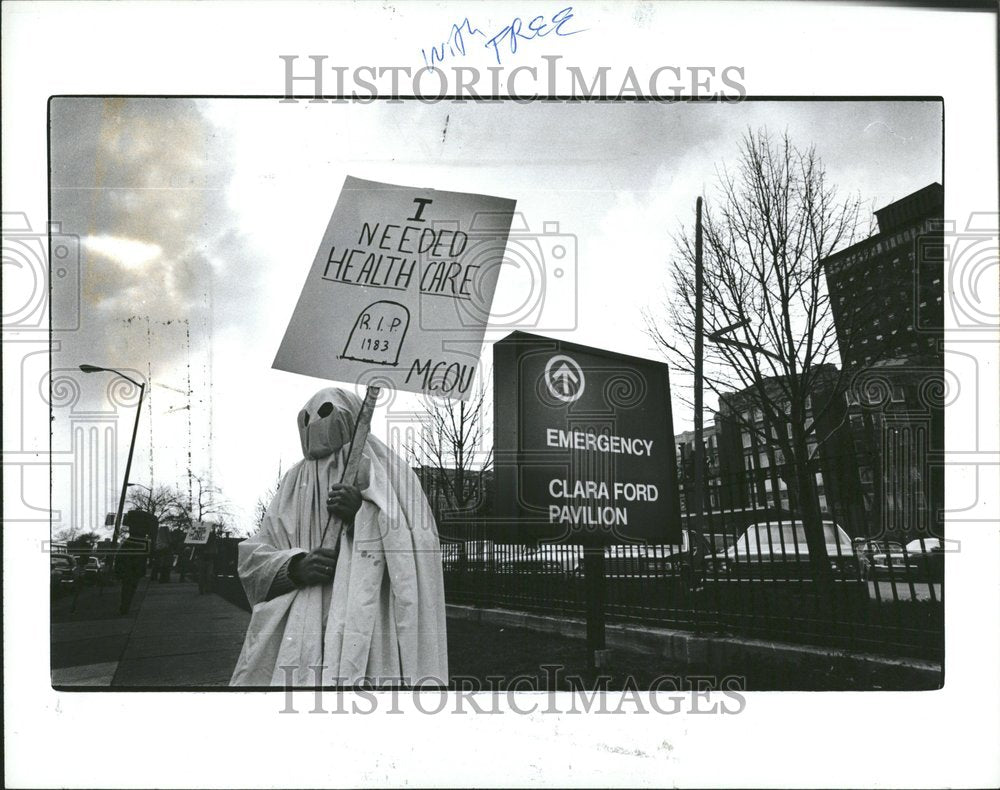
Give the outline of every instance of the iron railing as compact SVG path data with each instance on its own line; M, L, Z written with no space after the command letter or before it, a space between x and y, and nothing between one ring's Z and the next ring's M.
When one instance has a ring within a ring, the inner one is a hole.
M703 536L692 559L691 543L684 537L684 545L611 544L605 548L606 621L819 645L891 655L941 660L944 648L944 542L925 531L894 533L871 527L863 509L839 507L836 501L824 503L823 532L831 575L819 583L806 543L805 525L793 511L751 501L738 507L710 509L698 519L682 518L682 523L700 527ZM513 533L488 519L441 519L439 525L447 602L583 618L587 608L581 546L570 544L520 544L503 542L493 536Z

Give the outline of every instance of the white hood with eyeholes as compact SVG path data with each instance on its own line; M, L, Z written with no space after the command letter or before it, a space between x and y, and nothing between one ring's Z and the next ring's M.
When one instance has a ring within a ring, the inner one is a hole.
M435 522L417 477L405 462L372 435L367 439L357 485L364 497L351 534L343 532L337 568L333 583L299 589L266 601L277 571L293 556L324 546L333 548L333 526L325 530L329 518L324 504L329 486L340 481L361 402L357 395L330 387L314 395L297 416L304 459L288 471L266 513L260 531L239 545L239 574L253 610L244 645L230 684L234 686L330 686L448 684L445 602L440 548Z

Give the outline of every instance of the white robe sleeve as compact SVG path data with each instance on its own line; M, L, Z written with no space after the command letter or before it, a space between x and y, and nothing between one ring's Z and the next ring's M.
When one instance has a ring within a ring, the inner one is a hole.
M295 500L295 492L298 482L300 465L296 465L284 477L275 496L265 514L261 528L254 536L240 543L238 547L238 572L248 599L252 607L267 600L271 586L282 567L293 557L306 552L303 548L292 545L290 536L295 534L295 524L287 523L296 519L298 508Z

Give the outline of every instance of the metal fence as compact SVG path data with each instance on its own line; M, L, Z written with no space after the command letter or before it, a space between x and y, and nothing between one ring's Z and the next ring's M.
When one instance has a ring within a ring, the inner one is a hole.
M928 533L887 533L869 528L864 520L824 503L823 530L831 577L821 585L810 562L804 524L792 511L782 509L759 505L755 502L735 508L717 507L684 524L701 527L701 537L681 545L613 544L604 549L606 621L692 630L702 634L725 634L939 660L944 651L944 542ZM582 618L587 608L582 545L530 545L499 542L492 537L504 532L488 520L444 520L441 526L446 598L449 603L502 608Z

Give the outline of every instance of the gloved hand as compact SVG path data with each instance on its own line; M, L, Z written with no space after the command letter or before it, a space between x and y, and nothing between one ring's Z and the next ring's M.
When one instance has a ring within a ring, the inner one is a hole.
M331 548L319 548L307 554L295 556L290 562L288 569L288 576L297 587L303 587L328 583L333 579L337 560L337 552Z
M337 483L332 486L328 495L327 502L328 513L338 517L349 526L353 524L355 516L362 504L362 499L360 491L357 487L350 485Z

